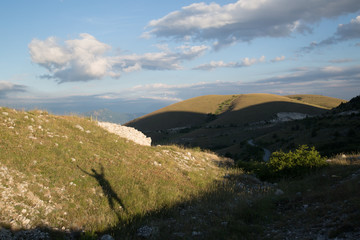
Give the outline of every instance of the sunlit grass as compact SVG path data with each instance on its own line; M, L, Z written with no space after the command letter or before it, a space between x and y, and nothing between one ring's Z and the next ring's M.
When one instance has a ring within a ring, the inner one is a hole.
M174 146L164 147L143 147L109 133L98 127L94 121L74 116L53 116L43 111L19 112L5 108L0 109L0 154L1 166L5 166L13 172L15 180L24 182L26 190L35 196L33 202L26 202L26 196L17 197L16 201L23 202L23 208L14 210L20 214L22 209L36 207L36 201L42 201L51 211L44 217L42 211L31 217L31 221L57 228L66 228L81 229L91 231L102 231L119 223L131 221L134 216L144 215L148 212L188 200L199 194L223 174L225 170L219 167L213 160L216 156L197 151L182 149ZM94 175L93 171L100 173L103 167L103 177L123 204L115 203L113 208L109 207L109 200L99 180ZM0 221L5 221L11 217L3 215Z

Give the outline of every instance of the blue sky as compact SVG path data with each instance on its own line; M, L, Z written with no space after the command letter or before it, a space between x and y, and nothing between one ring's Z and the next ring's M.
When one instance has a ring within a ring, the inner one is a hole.
M360 94L360 0L294 0L172 1L144 1L43 0L27 1L5 0L0 2L0 67L0 105L21 108L44 108L56 113L81 112L103 108L108 108L120 112L150 112L174 102L201 95L214 94L236 94L262 92L285 95L290 94L320 94L349 100Z

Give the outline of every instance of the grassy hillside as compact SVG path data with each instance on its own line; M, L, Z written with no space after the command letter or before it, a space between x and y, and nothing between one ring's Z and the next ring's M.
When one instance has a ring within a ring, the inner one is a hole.
M193 98L163 108L127 123L126 125L132 126L145 132L174 128L196 126L200 126L211 122L210 125L219 124L242 124L250 122L271 119L275 113L288 111L305 113L313 115L321 113L325 111L326 107L319 105L318 99L325 101L326 98L321 96L306 99L309 101L300 101L296 99L272 94L241 94L239 95L210 95ZM336 100L326 105L335 107L342 102L339 100L336 106ZM310 102L313 98L314 103Z
M257 140L261 145L266 146L273 151L279 149L291 149L298 145L304 144L308 144L316 146L322 154L329 156L341 152L356 152L360 151L360 136L358 133L360 130L360 104L359 97L356 97L348 102L344 103L322 115L312 118L282 124L280 129L274 129L266 134L257 136Z
M54 116L42 111L23 112L0 107L0 189L1 223L12 228L32 228L38 226L46 226L51 228L93 231L102 231L116 225L126 224L150 212L188 200L209 190L217 179L221 178L227 171L218 165L227 161L212 154L172 147L148 147L140 146L107 132L89 120L73 116Z
M171 146L143 147L107 132L88 119L71 116L54 116L42 111L23 112L0 107L0 239L98 239L106 233L117 239L298 239L332 238L357 239L360 235L360 221L358 183L360 179L359 155L340 156L329 160L329 165L301 178L285 179L275 183L263 182L252 175L245 174L243 170L230 167L232 161L198 149L187 149Z
M342 103L348 102L347 101L340 99L326 96L309 94L298 94L296 95L291 95L285 96L289 98L294 99L307 103L320 106L325 108L327 109L331 109L336 107Z
M207 114L213 114L218 113L224 111L229 104L225 104L230 101L234 98L233 95L209 95L192 98L181 102L179 102L171 105L151 113L143 116L125 124L141 130L145 132L153 131L157 130L191 126L196 125L198 126L204 124L208 119Z
M125 124L141 130L153 138L153 144L169 144L173 143L187 146L198 147L212 150L224 155L231 156L239 155L247 149L246 142L248 140L278 130L277 124L274 123L279 113L293 113L314 116L324 113L328 111L327 107L334 107L341 103L343 100L314 95L297 95L296 97L278 96L280 95L257 93L259 94L252 94L228 95L223 96L213 95L198 97L174 104Z

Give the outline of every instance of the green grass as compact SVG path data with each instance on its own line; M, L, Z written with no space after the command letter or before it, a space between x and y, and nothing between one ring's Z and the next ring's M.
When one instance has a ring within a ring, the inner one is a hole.
M341 237L350 229L358 229L360 225L358 212L360 199L358 192L359 172L360 165L357 154L349 155L347 159L340 157L331 160L328 166L306 174L300 178L279 179L276 185L262 182L250 175L244 174L243 170L225 165L228 161L209 152L204 152L199 148L190 149L174 146L144 147L135 144L103 130L90 120L74 116L54 116L40 110L27 112L0 108L0 190L7 198L1 198L2 214L0 218L0 225L7 228L25 228L18 216L23 216L31 220L31 227L42 227L50 231L54 239L61 239L67 229L71 231L85 231L82 235L82 239L95 239L106 233L110 234L117 239L137 239L137 229L143 226L150 226L153 230L151 239L190 239L194 238L213 239L283 239L287 236L279 236L269 230L273 230L290 229L299 226L297 220L302 219L303 230L316 225L325 217L336 222L335 215L327 213L333 211L341 216L346 215L342 224L329 230L328 236ZM284 194L277 197L274 193L277 188L283 189ZM302 210L305 204L309 205L308 211Z
M231 98L227 99L219 104L217 109L215 110L214 114L217 115L224 113L226 111L231 110L231 106L233 101L239 96L237 95L233 95Z
M88 119L72 116L54 116L41 111L23 112L5 108L0 108L0 165L12 172L13 181L7 183L14 187L15 182L22 182L28 194L16 197L17 189L14 190L14 197L12 204L19 202L24 206L12 212L4 212L0 218L1 222L10 221L11 217L21 214L21 210L34 208L39 201L43 202L42 206L32 216L28 216L32 222L40 223L53 227L71 229L82 229L88 231L102 231L121 222L129 222L136 216L142 216L149 212L187 200L207 189L217 179L226 171L219 167L212 161L216 156L196 150L181 149L175 146L159 147L146 147L140 146L107 132ZM54 208L45 216L46 207ZM33 197L31 201L27 201L29 194ZM113 193L107 195L106 191Z

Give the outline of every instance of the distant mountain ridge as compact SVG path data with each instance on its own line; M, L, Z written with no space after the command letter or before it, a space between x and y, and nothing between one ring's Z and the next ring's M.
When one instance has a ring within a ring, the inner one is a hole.
M108 109L104 108L105 109L101 109L88 112L87 112L82 115L90 117L96 120L104 122L108 122L120 124L123 124L137 118L146 114L147 113L120 113L112 111Z

